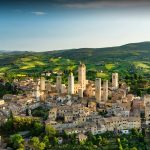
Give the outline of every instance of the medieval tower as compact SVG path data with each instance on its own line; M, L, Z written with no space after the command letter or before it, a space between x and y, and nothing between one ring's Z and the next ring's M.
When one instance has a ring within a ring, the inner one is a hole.
M108 100L108 80L104 80L106 81L103 81L103 100L106 101Z
M40 101L40 89L38 83L35 90L35 96L37 101Z
M73 73L70 73L69 77L68 78L68 94L72 95L73 93L74 95L74 78Z
M45 89L45 78L43 77L41 77L40 82L40 91L44 91Z
M61 84L62 80L61 76L57 76L56 79L56 89L59 94L61 91Z
M84 91L86 88L86 68L85 64L80 63L79 67L78 68L78 83Z
M96 78L95 85L95 94L96 102L99 103L101 102L101 78Z
M118 73L112 73L112 85L113 89L118 89L118 85L119 87L118 82Z

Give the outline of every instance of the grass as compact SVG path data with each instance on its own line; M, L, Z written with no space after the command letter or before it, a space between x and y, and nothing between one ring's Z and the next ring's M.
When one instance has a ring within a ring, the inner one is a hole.
M18 64L19 67L20 65L20 69L23 70L24 70L36 67L37 66L43 66L46 64L44 62L40 61L33 61L31 62L23 62L22 64Z
M105 64L105 68L108 70L111 70L115 68L117 66L114 64Z
M99 72L96 74L96 77L104 79L107 79L109 76L107 73Z
M4 67L2 67L0 68L0 72L5 72L11 68L8 66Z
M136 68L139 67L145 69L150 69L150 64L138 61L132 63L134 64Z

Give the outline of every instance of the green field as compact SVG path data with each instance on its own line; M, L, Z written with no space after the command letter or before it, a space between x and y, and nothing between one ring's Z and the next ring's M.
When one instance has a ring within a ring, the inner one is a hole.
M68 74L71 71L76 74L78 65L80 61L86 64L87 68L87 71L93 71L96 77L109 78L112 72L119 72L120 76L124 76L129 73L137 73L143 75L148 78L150 74L150 42L145 42L141 43L134 43L116 47L102 48L85 48L79 49L63 50L43 52L29 52L27 51L3 52L0 53L0 73L7 73L11 74L20 75L39 74L44 71L58 72L60 71L64 72Z

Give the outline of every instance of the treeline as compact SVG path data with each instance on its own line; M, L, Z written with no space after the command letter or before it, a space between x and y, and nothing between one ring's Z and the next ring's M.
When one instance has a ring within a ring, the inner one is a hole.
M13 116L12 112L11 114L10 112L10 116L5 124L3 124L0 128L1 133L8 135L18 132L27 130L36 129L34 128L36 125L36 123L40 123L40 122L39 118L35 117L31 117L27 116L25 117Z
M137 95L137 96L141 96L145 94L150 94L150 79L147 78L147 80L144 76L140 75L139 75L135 73L133 74L127 74L124 79L125 79L124 81L130 86L131 90L130 92Z
M106 149L117 150L148 150L148 142L146 142L145 131L143 130L141 131L136 129L132 129L129 134L123 134L119 131L102 133L98 135L92 135L90 132L86 134L87 138L83 140L79 141L78 136L77 134L68 134L65 132L59 133L50 125L49 124L45 125L45 123L40 121L38 118L26 117L15 117L11 114L9 119L8 120L1 128L1 135L3 135L8 138L7 140L8 146L14 148L12 149L21 150L27 149L40 150L49 150L47 149L56 150L70 150L70 149L74 150L78 149L79 150L102 150ZM21 134L21 132L27 132L27 134ZM60 139L62 139L62 142L60 142Z
M4 81L0 80L0 98L1 98L6 94L18 94L18 93L22 91L18 89L17 86L10 82L6 82L6 84Z

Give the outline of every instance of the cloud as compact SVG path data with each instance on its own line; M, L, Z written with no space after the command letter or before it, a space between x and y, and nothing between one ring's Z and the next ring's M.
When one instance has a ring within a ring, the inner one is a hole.
M0 6L4 6L2 5L9 6L7 5L13 6L11 5L24 7L27 6L36 6L40 7L44 6L48 7L47 6L51 7L60 6L72 8L88 8L111 7L131 7L141 7L145 6L150 5L150 0L24 0L26 1L20 0L3 0ZM43 12L34 12L35 15L44 15Z
M121 0L123 1L117 0L95 0L91 1L87 0L78 0L74 2L74 1L67 2L67 1L64 3L62 5L69 8L94 8L109 7L141 7L150 6L150 1L148 0Z
M35 11L31 13L38 16L46 15L48 13L40 11L39 11Z

